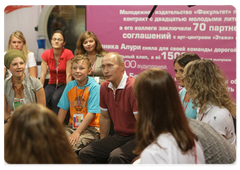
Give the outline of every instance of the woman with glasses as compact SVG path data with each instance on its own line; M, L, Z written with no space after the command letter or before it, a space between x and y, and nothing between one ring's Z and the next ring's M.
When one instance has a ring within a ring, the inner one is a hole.
M59 109L57 105L64 89L67 83L72 80L71 71L71 60L74 56L71 50L64 48L64 46L66 43L66 39L64 34L61 30L57 30L52 34L51 41L52 48L45 51L43 53L41 56L42 60L41 65L41 73L40 80L44 86L47 73L47 70L49 70L50 78L48 84L44 89L45 89L46 99L46 105L57 114L58 114Z

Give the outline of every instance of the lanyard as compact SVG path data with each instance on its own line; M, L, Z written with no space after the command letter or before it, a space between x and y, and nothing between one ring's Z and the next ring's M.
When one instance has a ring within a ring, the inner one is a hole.
M93 76L94 78L94 74L96 65L97 55L95 55L95 60L93 64L92 69ZM87 56L89 57L88 54Z
M183 105L184 109L184 111L185 111L187 107L190 100L190 97L189 100L187 102L186 106L184 108L184 103L186 96L187 92L184 97L182 105Z
M208 114L208 113L212 108L211 107L207 109L203 112L201 117L200 120L201 122L203 120L204 116Z
M79 107L80 110L80 107L82 104L83 97L85 92L86 86L84 89L81 99L81 101L80 101L78 93L78 89L76 85L76 92L78 101L77 104ZM79 111L78 110L78 112L79 112Z
M197 164L197 159L196 146L194 141L194 145L195 157L195 164Z
M56 61L56 87L57 89L58 81L58 69L59 61Z
M201 118L200 119L201 122L205 114L203 113Z
M97 57L95 55L95 61L93 65L92 72L93 70L93 77L94 75L96 65L96 61Z

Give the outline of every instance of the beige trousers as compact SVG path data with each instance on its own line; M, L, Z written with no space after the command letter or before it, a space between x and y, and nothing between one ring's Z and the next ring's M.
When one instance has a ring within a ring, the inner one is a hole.
M88 144L97 140L100 138L100 134L98 130L94 127L92 126L88 126L81 134L76 144L72 146L73 150L76 152L80 150L84 147L88 145ZM76 130L72 128L72 125L68 125L65 127L66 131L68 137Z

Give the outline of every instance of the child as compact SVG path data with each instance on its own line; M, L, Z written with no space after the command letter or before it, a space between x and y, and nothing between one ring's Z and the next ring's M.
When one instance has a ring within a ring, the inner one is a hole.
M76 153L78 151L88 144L98 139L99 139L99 122L100 110L99 106L100 96L100 85L92 78L88 76L91 72L91 64L90 60L87 56L83 55L77 55L72 59L71 64L72 75L75 80L68 83L64 91L58 104L59 109L58 117L61 122L63 122L66 116L68 110L70 107L70 116L69 123L66 127L66 131L68 136L69 141L73 148Z

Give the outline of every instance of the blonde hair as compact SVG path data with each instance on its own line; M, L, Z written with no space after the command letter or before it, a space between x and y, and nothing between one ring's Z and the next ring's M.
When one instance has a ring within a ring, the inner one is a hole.
M200 59L202 60L197 60L189 62L184 69L183 78L184 84L187 89L188 92L193 100L194 105L200 107L200 109L199 113L201 114L206 110L206 106L209 104L213 104L221 108L225 108L229 110L233 117L236 117L236 104L234 103L232 98L227 89L226 79L223 72L220 68L218 68L220 67L210 60L206 59Z
M11 40L14 36L15 37L19 39L23 42L23 46L22 51L23 52L25 57L26 57L26 62L28 59L28 54L30 51L28 49L27 45L26 40L22 32L20 31L16 31L14 32L10 35L8 44L8 48L7 50L13 49L11 47Z
M83 61L87 63L89 71L90 70L92 69L92 64L89 58L86 56L82 54L83 55L77 55L73 58L71 60L71 68L73 64L74 63L78 63L78 62L83 60Z

